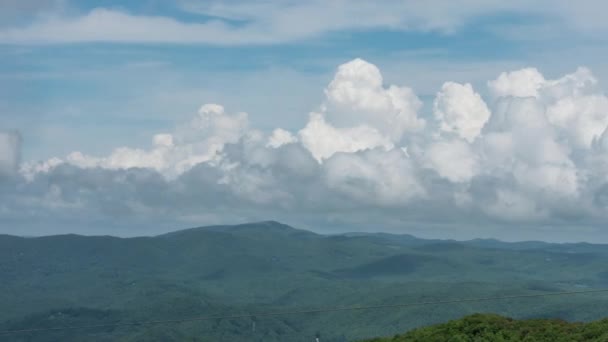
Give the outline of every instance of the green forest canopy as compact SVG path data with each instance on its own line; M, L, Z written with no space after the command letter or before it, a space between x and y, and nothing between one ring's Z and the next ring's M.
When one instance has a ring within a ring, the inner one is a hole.
M416 329L402 335L397 335L393 337L372 339L366 342L411 342L418 341L431 342L436 341L447 342L466 342L470 341L481 342L524 341L536 342L543 341L557 342L588 341L608 341L608 319L586 323L571 323L557 319L539 319L517 320L493 314L475 314L459 319L450 321L446 323Z

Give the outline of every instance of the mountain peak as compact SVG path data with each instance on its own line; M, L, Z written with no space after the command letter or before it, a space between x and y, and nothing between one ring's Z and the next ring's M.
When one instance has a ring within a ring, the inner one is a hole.
M231 225L206 226L182 230L162 235L165 236L173 236L187 234L195 232L205 232L224 233L242 236L247 236L269 234L288 236L316 236L317 234L309 231L298 229L274 220L267 220L269 221L264 221Z

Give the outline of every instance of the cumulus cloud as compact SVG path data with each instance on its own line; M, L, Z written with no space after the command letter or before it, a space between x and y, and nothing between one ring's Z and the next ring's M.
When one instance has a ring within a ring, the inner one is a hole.
M48 161L35 163L27 163L22 166L23 172L28 175L40 171L45 171L55 165L64 162L83 168L125 169L134 168L148 168L153 169L169 177L175 177L190 169L197 164L216 160L226 144L233 144L239 141L248 130L248 118L246 113L226 114L223 106L215 104L204 104L190 122L180 125L173 134L163 133L152 136L152 148L146 149L123 147L116 148L109 156L103 157L90 156L78 151L72 152L63 159L55 158Z
M545 81L543 76L536 68L526 68L524 69L501 73L497 79L488 82L488 86L490 90L495 97L504 97L508 96L523 97L538 97L538 91Z
M314 217L320 220L349 220L365 212L390 222L436 220L443 215L462 225L474 221L546 224L562 222L594 223L608 218L608 100L589 69L582 68L556 79L547 79L538 70L530 68L502 73L487 84L492 97L487 103L471 85L446 82L438 92L431 108L435 120L424 121L419 115L422 105L412 89L401 85L385 85L378 67L357 58L340 66L325 90L325 98L303 128L293 133L283 129L264 132L250 127L247 113L231 113L218 104L204 104L190 121L177 125L173 132L154 135L149 148L119 147L107 156L91 156L79 151L42 162L26 162L21 165L18 190L2 196L12 196L9 205L0 206L2 212L30 212L51 217L80 213L100 218L116 215L123 217L174 217L177 223L204 217L214 223L227 217L249 219L299 216ZM3 169L17 170L18 137L6 134L0 135Z
M399 141L405 132L418 130L424 126L424 121L416 116L422 104L411 88L392 85L384 87L383 78L378 68L374 65L361 59L356 59L340 66L334 78L325 91L327 99L326 104L327 118L337 127L351 127L359 125L366 125L377 130L383 135L387 136L392 141Z
M270 147L277 148L283 145L297 142L297 138L290 132L280 128L278 128L273 131L271 136L268 139L267 146Z
M435 100L433 109L435 118L440 122L442 131L447 132L452 132L471 143L480 133L490 116L490 111L480 95L473 90L471 84L460 84L452 82L448 82L443 85L441 90L437 95Z
M301 140L304 145L312 154L320 162L338 152L354 152L371 148L380 147L388 150L394 147L392 142L381 134L377 129L364 125L360 125L339 129L326 122L324 115L319 113L311 113L308 124L299 133Z
M426 156L425 160L432 169L436 170L439 175L453 182L469 182L473 177L479 173L479 167L478 157L473 151L470 145L463 140L453 139L454 140L439 141L431 144L425 149Z
M543 116L557 129L556 133L562 135L575 148L589 148L594 140L602 134L608 122L608 98L597 89L597 81L589 69L580 67L575 72L554 80L546 80L539 71L533 68L529 68L507 73L503 73L495 80L488 83L491 92L497 97L515 97L519 98L530 97L537 98L539 103L547 107L546 111Z
M333 79L325 90L326 100L322 105L320 113L311 113L308 124L299 133L303 143L319 161L326 159L338 152L352 152L379 147L389 150L398 144L407 132L415 132L424 127L425 121L417 116L422 103L410 88L391 85L385 88L380 70L374 65L361 59L356 59L340 66Z
M324 177L328 188L336 191L367 205L380 205L392 207L405 206L411 200L417 197L424 197L427 192L416 177L415 170L411 160L400 149L392 149L388 151L382 150L370 150L354 153L338 153L323 165Z

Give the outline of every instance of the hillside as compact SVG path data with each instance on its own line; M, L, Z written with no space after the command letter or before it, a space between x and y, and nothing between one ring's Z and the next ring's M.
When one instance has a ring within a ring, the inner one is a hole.
M460 319L437 325L416 329L405 334L386 338L376 338L366 342L437 342L452 341L456 342L475 341L481 342L524 341L547 342L571 342L575 341L586 342L601 342L608 341L608 319L587 323L570 323L556 319L539 319L517 320L492 314L475 314Z
M608 248L602 245L580 244L510 243L491 240L455 241L425 240L406 235L370 234L319 235L271 221L240 225L195 228L154 237L120 238L105 236L92 237L69 235L28 238L0 235L0 329L13 329L184 318L199 316L357 305L375 305L489 296L498 296L608 287ZM124 341L176 339L198 341L310 341L310 337L321 332L324 341L346 341L393 334L479 312L493 312L518 318L553 317L573 321L589 321L604 317L608 295L594 294L522 300L431 306L388 311L339 312L257 319L254 332L252 319L237 319L147 327L138 326L10 336L9 341L79 341L85 339Z

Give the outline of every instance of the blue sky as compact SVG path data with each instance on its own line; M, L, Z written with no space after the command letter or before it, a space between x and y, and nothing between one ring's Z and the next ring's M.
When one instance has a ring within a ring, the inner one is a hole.
M187 115L204 102L221 102L236 110L248 111L261 126L270 129L276 125L297 128L306 120L306 114L322 95L322 89L338 64L359 57L395 70L406 69L407 73L385 73L386 81L404 83L417 89L421 96L433 97L440 83L448 79L480 83L512 67L535 66L549 74L562 74L584 64L602 76L607 66L598 48L602 41L573 31L551 37L511 37L503 31L529 26L531 33L547 24L555 31L568 30L561 19L538 12L527 11L523 5L520 10L490 11L486 15L468 17L447 33L441 28L434 30L414 30L386 28L331 30L280 43L221 46L206 43L134 42L127 43L82 41L69 43L17 41L0 45L1 101L0 127L20 130L24 137L25 159L44 159L71 149L53 136L55 131L61 132L66 144L79 145L92 152L107 151L115 146L98 146L97 139L117 130L114 138L117 144L144 144L146 137L176 121L174 116ZM9 2L5 6L20 14L17 27L27 27L49 13L66 18L78 18L101 8L136 16L162 16L186 23L207 22L210 16L188 12L187 1L179 3L152 1L27 1L30 5ZM282 88L290 93L297 92L298 96L269 100L260 90L274 88L277 76L286 84ZM179 98L170 104L164 99L153 100L160 93ZM430 68L442 69L433 72L432 79L424 79ZM136 127L139 133L131 134L126 126ZM262 83L259 90L253 83ZM588 55L578 53L591 50ZM281 75L284 70L290 78ZM425 67L415 70L421 63ZM270 75L269 83L263 80Z
M227 0L207 1L121 1L17 0L0 4L0 66L0 132L18 132L20 138L20 163L43 163L55 157L63 160L74 151L99 159L112 154L116 148L150 149L153 135L180 131L204 103L221 104L227 113L248 112L247 126L269 135L277 127L296 135L310 122L309 113L332 103L327 91L340 66L359 57L381 70L384 86L396 85L411 88L422 103L416 114L429 122L433 121L435 98L445 82L470 83L494 113L494 99L487 84L502 73L529 67L537 68L547 80L558 79L582 66L589 68L598 81L596 94L604 94L603 80L608 79L606 35L608 28L600 14L608 8L602 1L583 1L576 4L566 1L513 2L469 0L458 3L439 1L311 1L306 3L274 0L256 1ZM330 225L331 220L316 218L307 222L305 213L290 216L269 211L269 215L304 225ZM413 148L424 138L412 138L405 132L391 145ZM465 236L492 235L512 239L516 237L506 233L486 233L468 229ZM169 217L167 225L178 226L193 223ZM254 209L244 204L241 219L259 218L246 213ZM501 224L486 213L481 215L490 224ZM220 215L209 222L233 221ZM337 217L338 227L353 224ZM563 239L576 239L576 233L566 232ZM540 230L529 229L526 234L537 237ZM525 223L534 227L538 221L525 219ZM392 213L391 222L404 219ZM112 220L100 213L100 220Z

